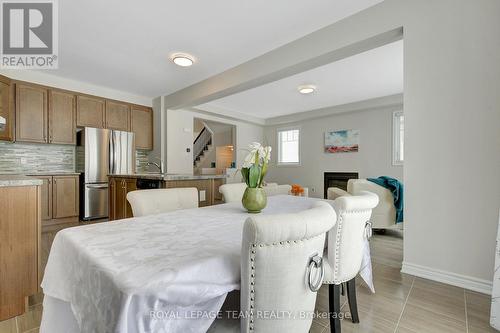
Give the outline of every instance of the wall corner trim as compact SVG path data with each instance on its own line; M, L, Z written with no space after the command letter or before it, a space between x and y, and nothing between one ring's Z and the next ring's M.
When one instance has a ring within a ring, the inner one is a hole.
M403 262L401 272L407 274L443 283L482 293L485 294L491 295L492 291L492 281L490 281L473 277L450 272L419 265L406 262Z

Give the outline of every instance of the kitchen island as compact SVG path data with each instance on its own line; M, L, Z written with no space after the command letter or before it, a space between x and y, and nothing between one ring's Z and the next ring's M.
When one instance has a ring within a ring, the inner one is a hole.
M134 174L112 174L108 175L109 179L109 220L115 220L132 217L132 210L126 199L127 193L132 191L151 188L169 188L192 187L197 188L199 196L199 207L209 206L222 203L222 197L218 190L221 185L225 183L227 175L198 175L176 174L144 173L136 173Z

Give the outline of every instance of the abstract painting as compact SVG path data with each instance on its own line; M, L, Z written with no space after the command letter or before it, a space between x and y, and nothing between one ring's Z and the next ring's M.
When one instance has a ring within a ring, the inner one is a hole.
M359 130L340 130L338 131L329 131L325 132L325 152L328 153L355 152L357 152L359 148Z

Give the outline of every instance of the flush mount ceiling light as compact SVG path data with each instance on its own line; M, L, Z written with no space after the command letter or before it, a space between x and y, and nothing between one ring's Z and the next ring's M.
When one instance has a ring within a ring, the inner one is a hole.
M312 85L302 85L298 87L298 89L299 93L304 94L309 94L313 93L316 89L316 86Z
M171 56L171 58L172 62L177 65L183 67L188 67L193 65L194 63L194 59L191 55L178 53Z

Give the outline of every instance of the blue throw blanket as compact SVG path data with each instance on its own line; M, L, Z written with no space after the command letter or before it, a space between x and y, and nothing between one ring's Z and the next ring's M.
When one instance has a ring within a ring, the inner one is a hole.
M367 180L379 185L390 190L393 196L395 208L396 208L396 223L403 222L403 210L404 188L402 183L396 179L390 177L384 176L376 178L367 178Z

